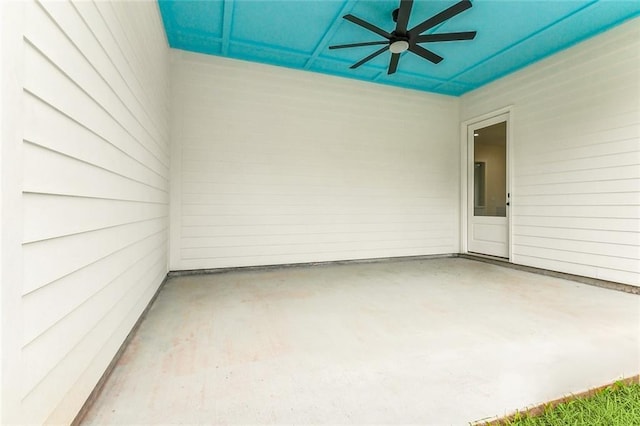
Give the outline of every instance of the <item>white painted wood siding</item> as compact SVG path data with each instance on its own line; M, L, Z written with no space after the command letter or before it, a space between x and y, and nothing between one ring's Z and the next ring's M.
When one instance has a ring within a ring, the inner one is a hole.
M20 413L21 366L22 318L22 226L21 188L22 178L22 112L20 107L23 95L22 79L23 63L23 31L24 15L22 2L0 2L0 359L0 424L20 424L22 419Z
M172 63L172 207L171 268L176 270L436 254L458 252L459 149L457 143L458 99L375 85L286 69L175 51Z
M21 410L24 424L67 423L71 422L168 271L169 87L169 52L156 2L80 2L25 2L23 122L22 248L23 256L22 316L22 345Z
M539 63L462 97L461 104L461 120L467 120L508 105L513 105L513 185L512 190L513 262L548 269L640 286L640 19L635 19L595 38L582 43Z

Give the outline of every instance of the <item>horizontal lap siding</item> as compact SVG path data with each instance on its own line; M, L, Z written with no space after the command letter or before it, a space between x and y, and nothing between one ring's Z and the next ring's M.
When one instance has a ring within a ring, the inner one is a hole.
M513 183L512 190L513 262L538 267L640 286L640 20L636 19L599 36L463 97L461 102L462 116L465 120L508 105L513 105Z
M25 369L21 399L25 423L70 423L167 273L168 233L169 138L168 125L168 51L157 6L154 2L31 2L26 5L24 99L23 255L24 259L23 312L24 323L22 355Z
M176 52L173 67L173 135L172 170L173 200L172 269L192 269L450 253L458 251L458 196L457 99L367 84L279 68Z

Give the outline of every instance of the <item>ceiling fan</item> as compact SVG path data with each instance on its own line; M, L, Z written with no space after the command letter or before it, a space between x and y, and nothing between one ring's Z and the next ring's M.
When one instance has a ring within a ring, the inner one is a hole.
M455 32L436 34L421 34L425 31L447 20L472 7L471 0L463 0L424 21L410 29L407 28L414 0L400 0L400 7L392 12L392 17L396 25L395 29L390 33L351 14L347 14L343 18L385 38L386 40L329 46L329 49L338 49L377 45L384 45L383 47L351 66L351 70L357 68L388 50L392 53L388 70L388 75L396 72L401 53L409 51L435 64L441 62L444 58L419 45L420 43L471 40L476 36L476 31Z

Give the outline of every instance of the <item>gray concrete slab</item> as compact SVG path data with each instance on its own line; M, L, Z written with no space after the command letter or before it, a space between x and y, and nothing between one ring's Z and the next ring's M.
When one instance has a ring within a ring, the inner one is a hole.
M84 424L265 424L352 424L375 423L400 424L462 424L499 415L640 373L640 296L633 295L461 258L446 258L234 272L173 278L166 284L84 420Z

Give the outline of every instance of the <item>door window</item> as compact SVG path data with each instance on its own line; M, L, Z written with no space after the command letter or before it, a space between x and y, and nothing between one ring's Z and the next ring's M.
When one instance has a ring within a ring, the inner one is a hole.
M474 132L474 183L473 187L474 195L474 216L506 217L507 194L506 189L506 122L501 122L496 124L479 129Z

